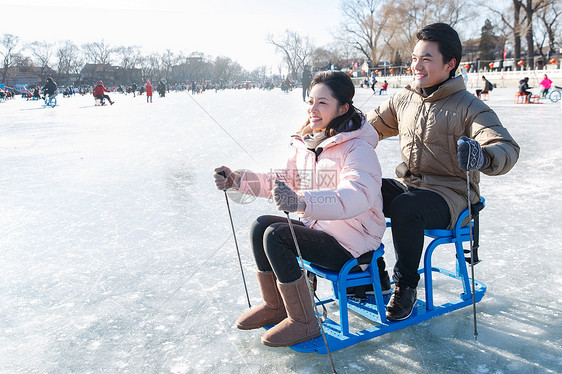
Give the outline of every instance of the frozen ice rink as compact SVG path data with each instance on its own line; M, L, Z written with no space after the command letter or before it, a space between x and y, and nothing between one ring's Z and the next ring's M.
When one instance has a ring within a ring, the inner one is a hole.
M61 98L56 108L42 108L42 103L18 98L0 105L0 373L329 373L331 368L328 356L296 353L287 348L269 348L259 342L263 330L243 331L236 329L233 321L248 308L223 193L214 188L212 170L219 165L263 171L283 166L289 137L307 119L300 91L284 92L253 90L207 92L194 96L184 93L170 93L148 105L144 96L111 94L114 106L95 107L92 96ZM560 104L514 105L514 89L497 88L488 101L521 147L521 156L514 170L502 177L482 177L481 190L488 203L481 215L481 264L475 267L476 278L488 285L488 292L477 306L479 338L475 342L471 307L332 353L337 373L562 373L562 209L562 109ZM252 305L260 302L248 232L251 221L261 214L278 214L271 202L230 196L241 203L231 205ZM397 138L382 141L377 149L385 177L394 177L394 167L400 162ZM354 103L366 113L388 96L371 96L369 89L358 89ZM390 232L385 233L387 265L395 263ZM449 265L452 254L441 248L437 259ZM329 285L320 283L320 295L330 293Z

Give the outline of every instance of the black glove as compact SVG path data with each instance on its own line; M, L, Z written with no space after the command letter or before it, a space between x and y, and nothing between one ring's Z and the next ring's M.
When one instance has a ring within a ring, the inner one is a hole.
M463 136L457 141L458 149L458 160L460 168L464 170L479 170L485 165L486 161L486 156L483 151L479 143L475 140Z
M235 178L235 173L231 171L232 170L225 166L220 167L215 169L213 175L217 189L225 191L226 190L233 187Z
M276 186L272 191L277 209L282 211L289 212L295 212L297 211L304 212L306 205L304 201L304 197L301 195L299 195L283 182L278 180L275 181Z

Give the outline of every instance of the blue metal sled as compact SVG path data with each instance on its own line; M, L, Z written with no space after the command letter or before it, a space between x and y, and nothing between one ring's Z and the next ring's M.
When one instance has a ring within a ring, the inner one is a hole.
M455 310L471 305L473 301L471 286L472 281L469 277L466 264L471 258L466 258L462 243L470 241L468 224L472 225L475 241L474 250L478 249L478 212L485 206L483 197L480 203L472 207L472 220L462 225L468 216L467 208L460 214L452 230L426 230L425 235L433 239L426 249L424 257L424 266L418 270L425 282L425 300L418 299L412 315L403 321L388 321L385 316L385 307L389 300L389 296L383 297L377 263L377 259L384 254L384 245L369 254L367 262L356 259L349 260L339 272L332 272L304 261L305 268L320 277L331 281L334 295L319 301L317 305L338 302L339 308L340 322L328 319L322 324L331 353L366 340L416 324ZM457 299L435 306L433 295L433 273L439 273L459 282L461 291ZM453 271L431 266L432 254L438 245L454 243L456 254L456 269ZM321 354L328 353L322 336L311 340L289 347L297 352L315 352ZM374 296L369 296L366 301L359 302L347 297L347 287L373 284ZM350 309L373 323L372 327L353 332L350 331L348 313ZM475 301L479 303L486 291L486 285L475 280ZM368 264L368 269L358 272L350 272L354 267L361 263ZM477 255L472 258L477 262Z

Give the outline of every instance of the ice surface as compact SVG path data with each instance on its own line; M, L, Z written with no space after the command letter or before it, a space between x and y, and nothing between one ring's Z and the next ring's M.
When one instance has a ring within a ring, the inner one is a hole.
M41 108L41 103L16 99L0 105L0 373L26 373L326 373L332 370L327 356L297 353L287 348L270 348L259 343L263 330L241 331L233 327L237 316L248 308L223 193L214 188L211 171L220 165L266 171L283 165L289 135L305 121L305 107L298 90L285 94L278 90L211 91L191 98L187 93L171 93L147 105L145 98L111 94L116 105L95 108L92 96L60 98L57 108ZM488 102L521 146L521 159L508 175L482 178L481 190L488 205L481 215L481 264L475 268L476 278L488 285L488 292L477 306L479 337L475 342L470 307L332 354L338 373L562 373L562 309L561 245L562 121L560 104L513 105L513 89L497 88ZM252 305L260 303L248 237L249 224L259 215L277 213L272 203L252 199L231 205ZM377 150L385 176L391 177L399 158L397 139L383 140ZM371 96L369 89L359 89L354 102L366 112L389 97ZM395 262L389 232L385 237L387 264ZM452 261L446 249L437 260ZM320 293L330 293L327 284L320 284Z

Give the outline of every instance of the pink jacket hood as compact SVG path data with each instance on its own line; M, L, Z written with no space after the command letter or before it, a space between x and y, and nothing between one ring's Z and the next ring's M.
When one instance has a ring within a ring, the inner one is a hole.
M368 126L364 126L365 122L364 117L361 128L355 131L338 133L338 134L323 141L318 147L325 149L336 144L339 144L348 141L352 139L356 139L361 138L369 144L375 149L378 144L379 138L378 133ZM310 125L303 127L294 138L300 138L305 135L312 132Z

